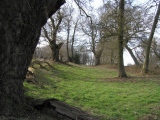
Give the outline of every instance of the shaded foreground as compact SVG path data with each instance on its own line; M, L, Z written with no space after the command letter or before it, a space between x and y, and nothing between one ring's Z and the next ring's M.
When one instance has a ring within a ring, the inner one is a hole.
M56 99L50 99L46 100L40 100L34 101L37 103L34 103L34 108L41 112L42 112L42 111L46 113L46 111L51 110L48 113L48 115L52 116L54 119L57 118L59 120L59 119L64 120L97 120L97 118L95 119L91 116L85 112L84 113L81 109L68 105L67 104ZM53 116L54 114L54 118ZM46 110L47 109L49 110Z
M98 118L94 118L90 115L78 108L68 105L67 104L56 99L46 99L48 100L38 99L36 100L32 98L26 98L27 103L28 103L24 109L22 113L20 110L18 114L16 111L15 116L0 116L0 120L98 120Z

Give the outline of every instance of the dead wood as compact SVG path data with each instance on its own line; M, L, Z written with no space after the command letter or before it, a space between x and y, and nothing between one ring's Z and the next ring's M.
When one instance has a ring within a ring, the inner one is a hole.
M47 100L38 100L34 101L32 105L33 105L33 106L36 110L41 111L45 110L46 112L46 108L51 110L55 112L52 112L55 114L56 112L56 117L57 115L58 119L62 118L68 120L98 120L98 119L85 112L80 109L76 107L71 106L63 102L56 99L49 99Z

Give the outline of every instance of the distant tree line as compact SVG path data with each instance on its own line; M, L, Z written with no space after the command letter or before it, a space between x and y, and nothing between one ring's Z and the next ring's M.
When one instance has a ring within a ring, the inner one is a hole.
M119 73L123 71L125 77L123 52L127 50L134 62L138 66L143 65L142 72L147 74L149 69L148 65L155 66L159 63L159 56L158 48L159 50L158 36L154 36L155 30L158 25L159 11L159 2L155 1L148 1L145 3L140 5L130 1L120 0L120 2L114 1L104 1L103 6L101 6L97 9L94 9L94 6L91 6L92 1L85 1L78 2L80 1L75 1L79 9L78 13L72 5L73 4L67 4L60 9L47 23L43 28L41 36L44 40L49 42L49 45L52 51L51 55L53 61L66 61L73 62L81 64L90 65L94 65L107 64L118 65ZM155 14L152 12L157 11Z

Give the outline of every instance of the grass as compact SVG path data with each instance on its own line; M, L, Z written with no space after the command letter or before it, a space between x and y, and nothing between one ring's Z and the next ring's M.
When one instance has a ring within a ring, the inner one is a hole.
M142 77L143 76L138 76L132 77L128 79L120 79L116 78L117 76L117 71L106 66L90 67L80 66L72 64L72 66L63 65L61 64L55 64L54 68L46 67L42 69L35 69L36 76L35 80L36 78L39 84L30 84L26 82L24 83L26 95L36 98L56 98L65 102L71 105L79 107L84 110L96 116L100 116L100 120L148 120L160 119L160 80L158 75ZM130 73L131 77L133 75Z

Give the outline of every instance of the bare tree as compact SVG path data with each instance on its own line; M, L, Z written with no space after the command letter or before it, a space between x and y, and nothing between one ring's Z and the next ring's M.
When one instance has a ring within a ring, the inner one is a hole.
M144 39L143 36L145 33L147 36L148 32L147 34L148 27L145 25L149 25L149 21L147 20L145 20L145 12L142 11L143 8L138 6L131 6L130 4L126 4L124 15L124 48L126 48L130 54L136 65L139 65L139 61L138 61L136 56L133 51L135 49L139 47L140 42ZM120 5L113 3L115 2L108 2L100 9L101 17L101 27L103 32L103 36L106 37L108 42L111 42L113 39L109 39L113 37L114 37L114 39L117 39L116 37L118 36L118 6ZM111 48L110 44L107 45L109 45L108 48ZM113 45L112 45L113 47L115 46Z
M59 51L61 47L63 44L63 42L60 42L58 45L57 42L58 38L56 37L59 35L57 35L60 30L60 26L62 22L62 21L65 16L62 11L59 10L55 16L53 17L55 18L51 17L49 22L47 22L47 24L43 27L42 32L43 34L42 35L44 39L48 42L52 51L52 60L58 62L59 62Z
M82 30L86 36L89 36L90 42L90 46L91 50L94 55L95 59L95 65L100 65L100 59L103 49L102 38L99 36L101 36L101 32L98 26L98 23L95 23L99 21L96 19L94 19L94 22L92 18L90 18L90 21L89 19L87 24L81 23L81 26ZM85 21L87 21L86 19Z
M67 34L66 43L66 49L67 57L67 61L71 61L70 51L69 46L70 40L70 36L72 27L72 23L73 19L72 14L74 13L74 9L69 5L68 5L65 11L67 15L64 19L64 29L65 29Z
M142 68L142 72L143 74L147 74L149 70L149 58L151 45L154 34L156 27L157 24L159 19L160 11L160 1L158 7L158 8L156 13L152 27L149 38L148 37L148 41L146 49L145 61Z

